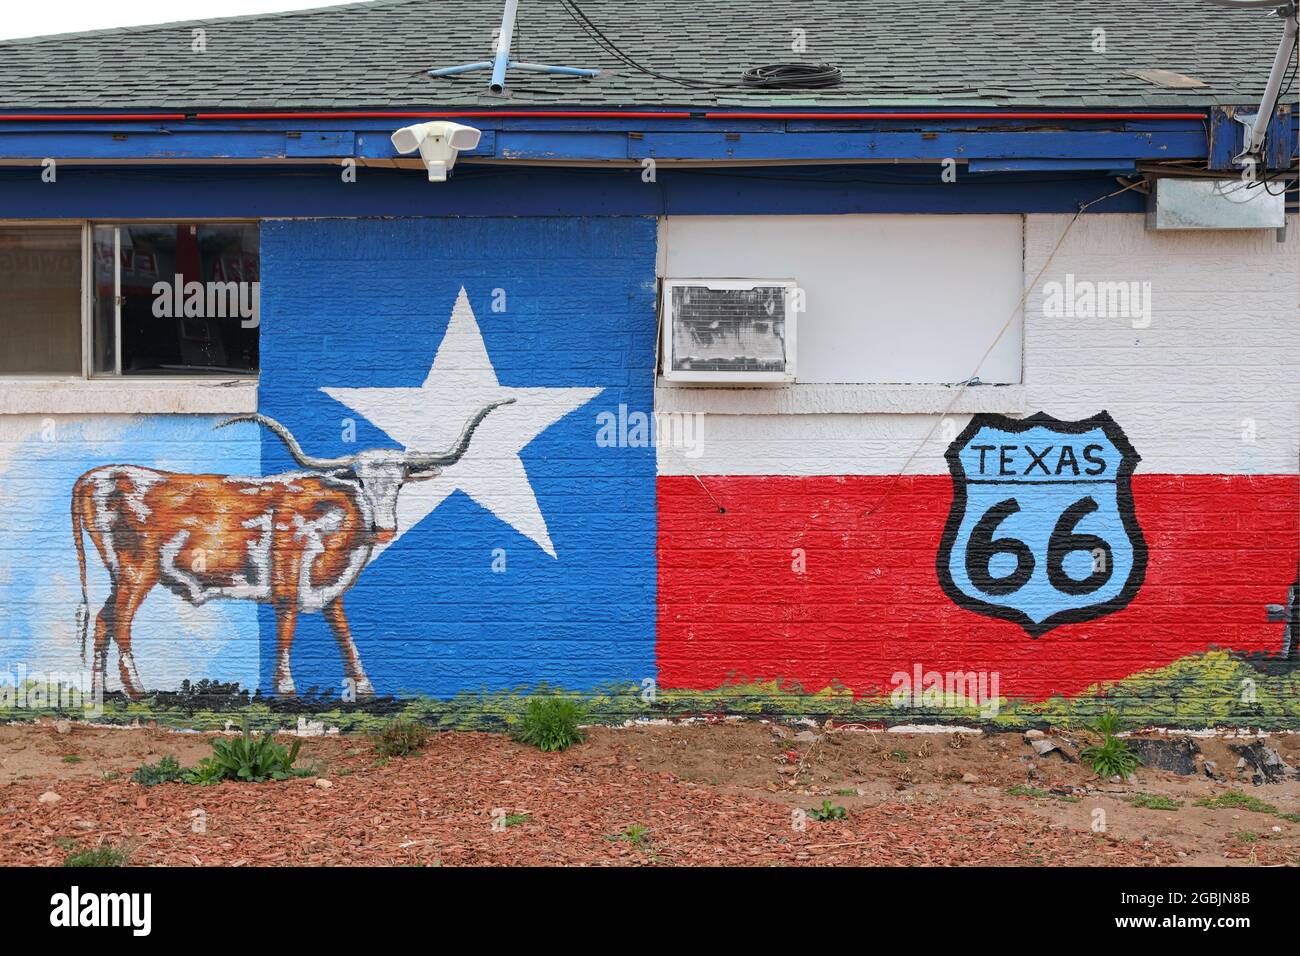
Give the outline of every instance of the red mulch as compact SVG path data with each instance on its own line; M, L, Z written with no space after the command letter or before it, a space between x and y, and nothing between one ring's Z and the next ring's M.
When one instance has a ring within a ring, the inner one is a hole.
M790 806L685 782L575 750L546 755L491 734L446 733L435 736L421 755L374 768L370 750L330 761L330 789L317 788L312 778L265 784L227 783L207 788L175 783L146 788L125 781L64 780L53 786L63 799L50 805L36 800L49 785L22 783L0 788L0 865L59 865L73 840L80 847L126 844L134 865L365 865L435 863L450 865L946 865L1157 865L1174 857L1168 846L1128 843L1085 831L1056 828L1026 813L973 806L889 804L853 811L847 820L820 823L810 820L802 833L793 828ZM495 807L530 818L496 833L492 827ZM643 845L612 839L634 824L647 828ZM202 809L206 833L191 832L197 809Z

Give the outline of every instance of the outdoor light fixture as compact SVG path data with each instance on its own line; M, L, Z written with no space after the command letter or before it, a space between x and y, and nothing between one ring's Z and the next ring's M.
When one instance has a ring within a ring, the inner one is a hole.
M399 153L408 154L418 150L428 172L428 179L432 182L445 182L460 152L475 149L480 141L481 131L475 128L446 121L435 121L404 127L394 132L391 137L392 144Z

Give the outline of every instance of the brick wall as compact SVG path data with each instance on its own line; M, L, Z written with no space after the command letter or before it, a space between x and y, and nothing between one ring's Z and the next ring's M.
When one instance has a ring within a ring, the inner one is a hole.
M434 481L409 484L401 493L400 537L370 563L344 598L353 637L377 692L441 694L550 682L574 688L654 676L654 449L596 443L599 414L652 409L655 221L635 218L458 219L267 221L262 230L263 306L261 411L284 422L316 456L347 455L361 449L449 445L475 407L508 396L517 403L492 413L475 437L469 460ZM320 614L300 619L293 649L293 676L299 687L340 688L343 675L338 648ZM265 434L262 453L266 472L292 467L282 443ZM263 660L276 658L274 613L261 608ZM263 667L263 686L273 691L271 667Z
M601 415L652 412L655 222L646 218L463 219L269 221L262 224L260 411L287 426L311 457L345 457L366 449L443 451L475 410L492 400L514 399L484 420L465 458L436 479L408 482L397 501L396 541L376 546L363 570L340 585L326 567L348 567L353 553L336 527L378 510L348 510L349 490L300 477L261 485L286 490L273 511L245 517L235 504L259 496L250 485L217 485L233 494L186 502L184 515L163 518L161 505L121 481L107 486L96 503L116 544L168 565L130 626L135 660L145 691L173 692L185 681L213 680L274 694L279 649L276 606L299 609L288 664L297 693L345 694L348 665L321 606L341 594L351 640L377 695L453 694L552 683L575 689L653 677L655 454L647 442L597 442ZM112 464L251 478L301 472L280 440L253 422L213 431L221 415L0 415L0 500L10 518L0 530L0 582L7 595L0 639L0 675L82 671L76 616L80 590L69 514L72 485L85 471ZM112 591L106 564L86 537L91 625ZM276 599L266 603L220 596L220 588L247 594L270 588ZM119 690L117 647L107 655L107 688ZM194 600L176 574L214 590ZM264 531L273 541L269 558L260 551Z
M0 503L7 517L0 527L0 587L6 597L0 615L0 683L67 679L76 684L86 674L77 616L81 587L70 508L73 486L84 473L108 465L138 465L179 473L258 475L261 469L257 436L231 429L212 430L224 416L196 415L0 415ZM214 602L199 608L164 587L153 588L135 613L131 631L137 667L150 689L175 690L185 681L212 680L252 687L258 676L257 609L245 602ZM109 574L88 533L83 533L89 618L86 641L93 644L95 619L113 591ZM109 690L119 687L116 648L112 649L108 666Z
M1077 694L1220 647L1246 653L1275 653L1282 645L1282 626L1265 621L1265 604L1282 601L1296 574L1299 535L1296 465L1300 394L1295 222L1284 244L1271 234L1152 234L1137 215L1095 215L1080 219L1029 296L1024 329L1024 384L1016 390L970 389L945 421L938 416L948 397L896 389L861 389L860 400L893 413L825 412L826 394L789 403L784 414L744 415L742 393L668 397L675 407L704 411L703 454L689 459L681 449L660 448L660 594L658 651L661 681L668 687L713 687L727 679L791 679L813 691L839 682L859 693L889 692L892 675L914 667L1000 673L1003 697L1033 700ZM1019 414L1041 411L1068 421L1109 411L1142 458L1133 479L1133 510L1150 556L1143 584L1128 607L1090 622L1065 625L1034 639L1016 624L959 608L940 589L935 564L954 485L943 453L976 408ZM1053 317L1045 311L1044 289L1070 282L1150 282L1150 315ZM1181 701L1130 701L1135 712L1174 713L1191 722L1220 712L1223 696L1242 692L1238 681L1212 685L1182 680ZM1028 216L1026 222L1026 281L1037 275L1070 220L1068 216Z
M893 677L914 667L998 673L1004 698L1037 701L1156 670L1172 676L1152 690L1122 683L1133 709L1174 722L1255 715L1226 709L1241 692L1240 673L1177 670L1214 647L1263 656L1279 649L1283 629L1263 617L1295 578L1300 512L1295 465L1300 418L1295 228L1285 244L1268 235L1149 235L1136 215L1083 217L1028 299L1023 385L969 390L942 420L951 393L931 388L653 391L655 222L639 218L322 220L264 222L260 411L288 425L310 454L329 458L367 449L444 446L479 402L507 395L517 404L493 413L473 446L478 464L401 493L397 535L343 592L352 639L378 694L440 694L554 683L575 689L656 677L662 689L712 689L731 679L794 679L810 690L841 684L862 695L889 691ZM959 607L940 589L935 568L954 487L943 452L975 411L1021 415L1042 410L1067 421L1108 410L1142 459L1132 480L1133 513L1149 556L1142 586L1123 610L1033 637L1015 624ZM215 415L11 415L0 418L0 500L12 518L0 532L0 581L7 593L0 665L50 671L79 666L77 565L68 516L71 484L85 471L107 463L258 477L295 468L281 441L251 423L214 433ZM159 586L138 612L135 659L150 690L174 690L184 680L213 679L274 692L278 648L275 611L243 600L192 603ZM1150 282L1150 318L1045 315L1044 287L1072 280ZM290 660L298 690L341 691L346 666L321 614L300 617ZM678 447L651 448L634 419L655 409L704 412L702 456ZM1025 275L1033 277L1059 239L1068 216L1027 217ZM92 617L107 596L108 575L92 548L87 565Z

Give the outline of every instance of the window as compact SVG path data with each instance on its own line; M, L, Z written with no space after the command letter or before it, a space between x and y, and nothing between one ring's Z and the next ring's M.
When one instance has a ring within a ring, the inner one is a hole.
M82 230L79 226L42 227L22 226L0 226L0 375L44 373L78 375L82 372L81 266Z
M94 310L94 372L126 375L143 374L248 373L257 371L258 297L258 230L255 224L165 224L95 225L93 239L95 287Z
M91 378L254 375L257 371L260 316L259 244L257 223L193 223L187 222L56 225L0 224L0 375L74 376Z

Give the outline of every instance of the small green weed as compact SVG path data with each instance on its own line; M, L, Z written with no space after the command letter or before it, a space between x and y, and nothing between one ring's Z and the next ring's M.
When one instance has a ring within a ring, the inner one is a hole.
M835 805L829 800L824 800L822 804L819 808L814 808L808 811L808 816L815 821L822 822L845 819L848 815L846 809L841 806Z
M249 782L265 782L269 780L284 780L291 777L311 775L311 770L293 767L302 745L300 740L295 740L290 749L276 742L271 733L265 732L259 736L251 733L245 718L241 736L217 739L212 742L213 754L202 759L197 766L186 774L186 781L203 785L215 784L225 780Z
M1146 809L1176 811L1182 807L1182 802L1162 795L1140 793L1127 797L1127 802L1136 807Z
M376 751L381 757L407 757L420 751L427 743L431 734L429 727L420 721L399 718L389 723L371 737Z
M167 755L155 764L145 764L138 768L131 776L131 781L147 787L165 783L184 780L187 772L182 768L174 756Z
M1140 763L1136 755L1130 751L1126 742L1114 735L1119 726L1119 718L1112 712L1106 712L1099 717L1092 727L1104 737L1100 746L1090 746L1080 751L1080 757L1087 762L1098 776L1105 778L1114 776L1127 777L1133 773Z
M1278 814L1277 807L1251 796L1235 791L1229 792L1196 801L1196 806L1214 809L1241 809L1253 812L1269 814Z
M1082 798L1072 795L1056 793L1039 788L1023 785L1014 785L1006 790L1009 796L1021 796L1039 798L1049 798L1068 803L1080 803Z
M585 740L585 736L578 727L585 716L585 710L579 703L567 697L553 696L533 696L528 699L524 712L517 720L512 730L511 737L518 742L529 744L545 752L561 751Z
M649 844L648 828L639 824L632 824L627 827L619 834L606 836L606 840L627 842L635 846L641 847Z
M1118 715L1113 711L1106 711L1099 716L1092 725L1093 729L1100 733L1105 737L1113 736L1120 730L1120 721Z
M64 858L63 867L121 867L129 865L129 853L123 848L115 848L110 844L106 844L92 849L77 849Z
M1023 785L1015 785L1007 789L1007 793L1012 796L1022 796L1040 798L1047 798L1053 795L1050 792L1042 789Z

